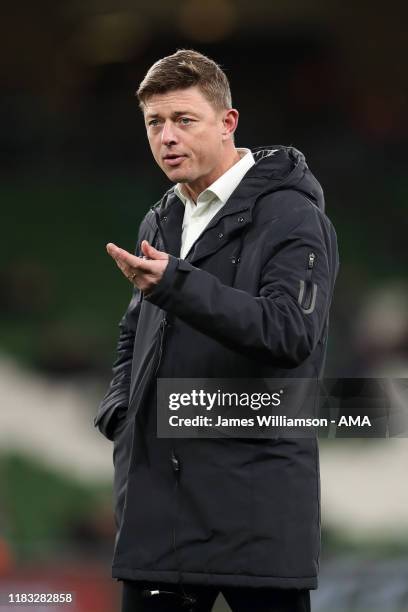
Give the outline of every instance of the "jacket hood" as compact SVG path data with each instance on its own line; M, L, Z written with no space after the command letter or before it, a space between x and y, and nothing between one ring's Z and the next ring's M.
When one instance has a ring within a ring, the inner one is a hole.
M324 196L321 186L308 167L303 153L294 147L288 146L277 145L253 148L252 151L256 164L247 172L242 181L247 189L256 191L257 194L264 194L283 189L295 190L300 192L323 212L325 208Z

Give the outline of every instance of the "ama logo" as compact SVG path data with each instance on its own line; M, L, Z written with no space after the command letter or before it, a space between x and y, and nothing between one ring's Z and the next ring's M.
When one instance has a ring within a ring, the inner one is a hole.
M339 419L338 426L342 426L349 427L356 426L358 427L367 426L371 427L371 423L369 418L367 415L363 416L358 416L354 417L350 416L343 416Z

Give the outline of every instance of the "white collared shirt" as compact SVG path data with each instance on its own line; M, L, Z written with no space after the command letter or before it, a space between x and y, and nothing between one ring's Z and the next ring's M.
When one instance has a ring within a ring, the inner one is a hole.
M215 215L225 204L228 199L239 184L246 173L256 163L252 154L249 148L238 148L237 151L241 155L241 159L237 162L199 195L196 204L187 196L182 192L182 184L176 184L174 191L185 206L185 210L182 229L180 258L184 258L210 221Z

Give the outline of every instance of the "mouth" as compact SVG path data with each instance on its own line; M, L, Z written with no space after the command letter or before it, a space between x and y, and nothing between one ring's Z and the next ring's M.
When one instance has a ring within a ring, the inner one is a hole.
M163 157L164 163L170 166L176 166L180 164L187 156L186 155L172 154L168 154Z

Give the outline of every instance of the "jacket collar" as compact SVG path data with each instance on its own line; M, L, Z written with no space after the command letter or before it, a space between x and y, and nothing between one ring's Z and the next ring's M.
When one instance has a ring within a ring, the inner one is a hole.
M252 222L254 206L259 198L266 193L298 184L307 168L303 154L292 147L262 147L252 150L256 164L250 168L224 205L212 219L185 258L193 263L216 252L234 236L241 234ZM174 191L174 185L164 196L161 201L155 208L155 214L159 216L158 228L169 253L177 257L180 253L182 225L184 213L184 205Z

